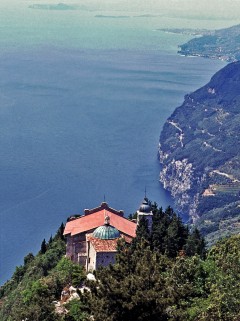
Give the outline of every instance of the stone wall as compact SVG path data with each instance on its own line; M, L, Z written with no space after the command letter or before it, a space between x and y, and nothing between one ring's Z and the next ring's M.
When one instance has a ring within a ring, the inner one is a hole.
M92 271L96 269L96 252L91 243L90 242L88 243L89 245L88 261L87 266L87 271Z
M67 236L66 256L72 260L73 262L78 263L85 266L85 261L83 258L79 258L84 256L83 255L84 252L86 256L87 247L86 244L86 234L91 233L95 230L94 229L86 232L75 235L74 236L68 235Z
M108 266L110 264L114 264L115 262L116 252L98 252L96 256L96 269L97 269L101 266Z

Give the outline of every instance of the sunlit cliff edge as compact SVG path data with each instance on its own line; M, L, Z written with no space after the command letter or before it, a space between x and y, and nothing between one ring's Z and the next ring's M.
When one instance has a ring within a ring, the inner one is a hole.
M240 133L240 62L235 62L228 65L215 74L207 85L186 96L182 105L176 109L166 122L160 135L159 156L162 167L159 180L163 183L165 189L169 190L174 198L177 208L184 214L188 214L191 222L197 225L210 243L223 236L240 232Z

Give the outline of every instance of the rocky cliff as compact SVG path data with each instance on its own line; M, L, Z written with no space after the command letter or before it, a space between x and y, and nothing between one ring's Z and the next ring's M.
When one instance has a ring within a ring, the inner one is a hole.
M207 237L209 242L213 242L218 238L229 233L240 232L240 102L240 62L235 62L228 65L214 75L209 83L193 93L186 95L183 105L178 107L164 125L160 138L159 155L162 166L160 177L165 189L169 190L174 198L179 211L189 215L191 222L196 224Z

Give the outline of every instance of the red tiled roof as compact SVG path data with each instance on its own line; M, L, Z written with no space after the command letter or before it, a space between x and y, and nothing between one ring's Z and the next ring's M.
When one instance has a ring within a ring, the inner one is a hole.
M118 239L108 240L104 240L96 238L90 236L88 239L92 245L96 252L116 252L117 250L117 243Z
M110 224L116 228L121 232L132 237L136 237L136 223L132 222L125 218L106 209L102 209L94 213L86 215L74 220L67 222L64 231L64 235L71 234L71 236L81 233L89 231L98 227L104 224L104 220L106 216L110 216Z
M92 234L87 234L86 236L86 240L91 242L96 252L116 252L117 250L117 243L120 238L124 238L126 242L130 243L132 240L133 239L124 235L121 235L121 237L116 239L108 240L99 239L92 236Z
M123 210L121 210L119 211L110 207L109 207L108 203L106 203L105 201L101 203L101 205L95 208L91 209L86 209L84 210L84 214L86 214L86 215L94 213L99 211L103 209L107 209L111 212L117 214L121 216L125 215L124 214Z
M132 237L127 236L125 235L121 235L123 238L124 236L124 238L127 243L131 243L132 241Z

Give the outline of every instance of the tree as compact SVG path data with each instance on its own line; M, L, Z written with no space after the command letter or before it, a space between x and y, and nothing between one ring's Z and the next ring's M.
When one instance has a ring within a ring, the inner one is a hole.
M79 286L80 286L82 282L85 277L85 274L82 266L73 262L68 258L64 257L62 257L56 266L53 270L50 275L57 275L58 280L62 286L63 288L66 284L70 284L74 286L74 287Z
M183 223L180 217L176 215L176 214L171 207L168 207L164 213L161 208L157 210L155 209L154 211L152 228L151 239L151 248L156 251L160 251L162 254L166 253L170 257L176 257L183 248L186 242L188 235L188 229Z
M165 249L164 244L164 240L166 236L167 232L167 226L165 218L165 214L162 210L162 208L158 209L160 210L154 209L153 214L152 232L151 235L151 244L153 249L156 250L160 251L160 253L164 253Z
M54 237L51 243L46 246L46 241L42 248L46 247L46 251L43 255L41 251L34 257L32 252L25 256L24 261L24 265L16 268L16 270L11 279L3 285L0 289L1 304L0 307L0 321L7 321L26 320L27 317L28 320L45 321L57 321L58 317L54 312L54 306L51 301L58 299L62 289L62 284L60 284L58 275L59 271L52 272L65 253L66 249L65 242L59 238Z
M64 321L85 321L89 320L89 312L88 305L85 304L85 302L83 302L78 299L72 299L66 306L66 307L68 311L67 315L64 317Z
M204 321L206 320L213 321L217 320L222 321L236 321L240 320L240 263L240 235L235 235L228 239L223 240L217 243L215 246L211 248L203 265L206 277L205 278L205 285L206 289L202 296L193 300L192 306L188 309L189 321Z
M52 304L53 298L50 291L47 286L40 280L38 280L29 284L26 290L23 291L22 294L23 299L21 308L19 310L19 314L20 320L48 321L52 321L57 320L57 316L55 314L54 309L54 305Z
M137 226L136 232L136 236L132 241L131 245L133 249L136 248L137 244L142 242L142 240L146 241L148 243L150 240L150 232L148 226L148 222L146 218L144 217L142 217L139 221L138 225Z
M65 227L63 222L62 222L55 236L55 238L58 238L62 240L65 240L65 238L63 234L64 233L64 229Z
M191 256L195 255L196 254L200 255L201 258L204 258L206 255L206 247L204 238L201 235L198 229L196 227L188 236L186 243L184 246L184 248L186 255Z
M89 300L91 312L95 321L105 320L112 321L146 320L150 321L157 320L168 321L168 315L167 308L171 303L171 299L168 295L165 285L166 281L165 276L167 272L167 268L171 263L168 258L156 252L152 253L151 249L141 242L131 254L129 257L128 251L125 252L128 262L126 267L119 263L97 271L96 275L98 282L90 284L91 290L91 295L87 294ZM133 272L129 273L130 269Z
M40 254L45 254L47 250L47 247L46 240L44 239L41 244Z
M136 239L137 241L141 241L141 239L147 240L147 241L149 240L150 232L148 226L148 222L146 218L144 217L142 217L139 221L139 223L136 230Z
M169 292L169 296L171 296L173 301L172 305L169 309L170 320L183 321L190 321L188 310L191 307L192 301L205 295L206 291L205 286L206 278L206 274L203 267L203 262L199 256L187 257L182 256L178 256L174 261L171 270L170 269L167 281L167 287Z
M131 220L135 219L136 221L137 217L137 212L133 213L135 214L129 214L128 219Z
M173 212L167 231L167 235L165 238L165 253L170 257L176 257L185 244L187 237L187 230L185 226L183 224L179 216L178 216L174 213Z

